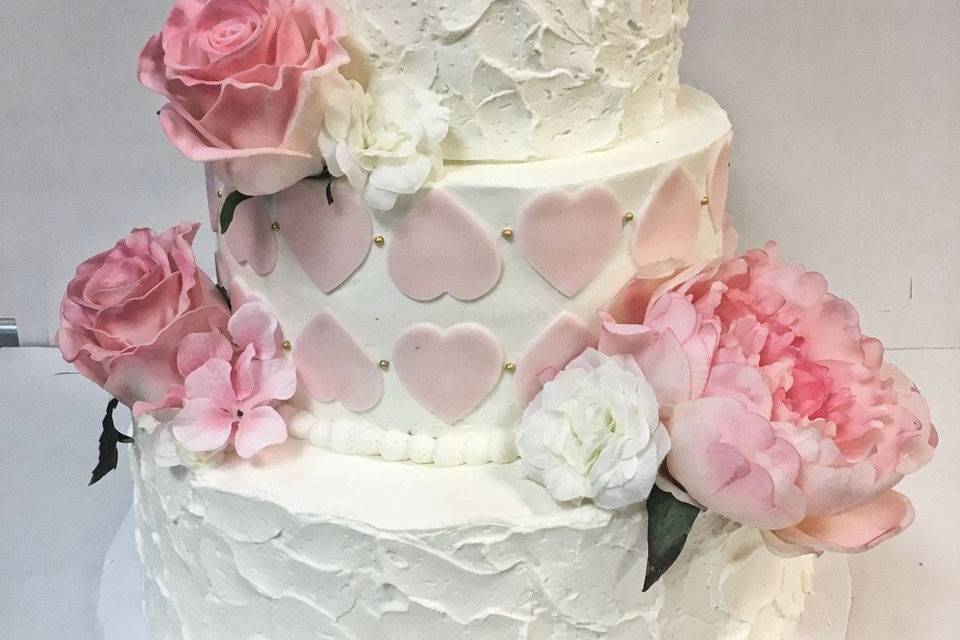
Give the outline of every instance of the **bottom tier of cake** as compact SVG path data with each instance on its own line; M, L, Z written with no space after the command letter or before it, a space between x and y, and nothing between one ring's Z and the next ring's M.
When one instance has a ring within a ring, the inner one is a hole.
M156 640L560 640L604 638L612 640L791 640L808 634L797 631L806 608L816 605L815 576L825 566L835 593L816 623L833 627L828 637L841 637L850 595L845 570L811 557L785 559L769 554L758 533L709 514L700 516L682 555L660 583L642 593L647 556L645 509L615 513L588 506L558 506L543 488L522 478L518 464L452 468L422 467L321 451L296 440L269 450L258 463L229 458L221 465L193 473L156 465L152 437L140 431L134 462L138 545L145 568L145 607Z

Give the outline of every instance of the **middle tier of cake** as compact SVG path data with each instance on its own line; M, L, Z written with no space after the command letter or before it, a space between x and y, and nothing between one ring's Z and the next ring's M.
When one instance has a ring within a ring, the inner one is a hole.
M452 463L505 461L524 407L539 391L544 373L560 367L596 341L599 313L640 268L674 258L708 260L720 255L731 128L725 113L710 96L685 87L679 94L678 113L669 123L614 148L575 157L524 163L446 165L443 177L416 195L402 198L394 210L373 215L344 181L306 180L276 195L249 199L239 206L230 229L221 236L218 263L221 280L235 296L257 296L273 306L300 376L300 390L291 405L317 415L324 431L314 440L347 439L357 451L402 459L410 456L409 433L430 437L457 432ZM216 213L231 187L209 180L211 210ZM377 434L366 445L354 442L365 428L391 435L385 441Z

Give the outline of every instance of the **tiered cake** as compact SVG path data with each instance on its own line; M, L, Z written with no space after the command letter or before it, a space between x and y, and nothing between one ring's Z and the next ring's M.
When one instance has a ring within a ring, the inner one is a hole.
M184 224L158 235L143 229L81 266L65 298L60 344L67 359L135 410L138 541L146 571L146 608L157 640L464 639L784 640L815 632L817 639L842 638L849 596L844 564L823 551L863 551L903 529L914 516L909 501L891 487L930 458L937 438L921 396L883 357L878 341L860 335L855 310L827 292L821 276L779 261L774 245L734 258L736 235L725 212L731 135L728 117L711 97L678 83L679 35L687 20L687 0L338 0L179 0L164 29L142 51L140 80L170 100L159 116L169 138L190 158L206 163L210 220L219 240L217 286L195 266L190 248L197 226ZM829 576L829 606L813 604L817 574Z

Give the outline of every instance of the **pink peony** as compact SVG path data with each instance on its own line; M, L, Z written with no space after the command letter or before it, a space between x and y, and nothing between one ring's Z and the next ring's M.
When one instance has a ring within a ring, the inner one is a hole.
M139 78L145 86L170 100L160 113L161 124L170 141L191 160L212 163L224 181L248 196L275 193L324 168L316 145L324 114L320 81L350 59L338 41L341 35L340 19L320 0L178 0L161 33L151 37L140 55Z
M733 260L659 281L630 283L605 317L601 349L608 353L632 353L650 377L659 397L666 400L673 448L667 458L668 472L700 503L742 523L773 531L780 550L825 551L862 551L905 529L914 516L909 500L891 489L904 477L930 460L938 440L924 399L900 371L884 361L881 343L860 333L858 314L849 303L828 293L823 276L780 261L774 243ZM704 349L711 351L708 363L704 364Z
M295 392L297 384L295 366L278 350L278 328L276 318L264 303L253 301L240 306L230 319L228 327L229 339L218 330L185 336L177 353L177 369L184 379L182 390L182 408L171 423L172 431L179 444L189 451L196 453L218 451L231 444L242 458L250 458L266 446L285 442L288 431L283 419L272 405L277 401L289 399Z
M158 235L149 229L135 229L112 249L87 260L78 267L75 277L69 284L61 306L61 326L55 339L66 360L74 364L81 373L106 389L127 405L148 398L156 400L166 394L166 388L153 385L153 379L142 377L139 363L147 361L159 366L171 366L179 343L185 335L226 325L229 309L209 278L197 268L191 245L199 225L183 223Z

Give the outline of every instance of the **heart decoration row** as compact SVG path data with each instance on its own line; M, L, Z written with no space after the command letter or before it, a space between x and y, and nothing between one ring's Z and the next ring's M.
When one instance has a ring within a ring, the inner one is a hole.
M477 409L494 389L504 372L504 352L496 336L488 328L476 323L464 323L445 328L427 323L412 325L401 335L393 347L392 367L406 390L423 407L448 424L456 424ZM359 342L331 313L323 311L310 321L294 342L293 357L300 379L308 396L319 402L339 402L348 410L360 413L371 409L379 403L384 393L384 370L363 349ZM547 374L558 371L571 359L595 342L597 337L583 321L568 313L562 313L534 340L516 363L513 385L519 403L525 406L539 391Z
M307 179L275 195L252 198L240 204L224 241L233 258L264 277L276 268L280 234L302 269L321 291L328 295L339 287L365 262L374 240L373 218L357 193L341 180L332 183L329 200L323 182ZM390 239L387 258L389 274L399 290L412 299L425 302L446 295L465 301L479 299L494 288L502 275L502 257L493 232L477 216L442 188L427 190L397 224ZM515 231L522 256L545 281L569 298L574 296L600 274L619 244L625 211L615 194L604 186L590 186L573 194L556 188L535 196L520 212ZM638 265L694 255L705 219L719 231L726 201L729 140L718 146L707 178L706 197L682 165L674 166L657 185L640 214L629 250Z

